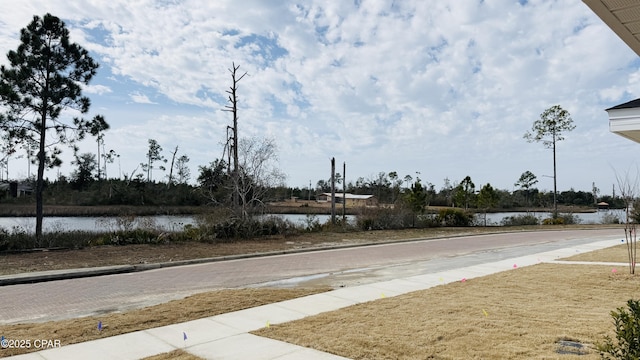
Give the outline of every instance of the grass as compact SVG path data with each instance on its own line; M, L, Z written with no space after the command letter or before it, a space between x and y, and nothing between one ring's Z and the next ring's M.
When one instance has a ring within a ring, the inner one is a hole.
M116 313L58 321L54 321L42 323L30 323L0 326L0 334L9 339L59 339L62 346L133 332L212 316L313 294L331 290L327 288L305 289L268 289L230 289L198 294L179 300L171 301L167 303L122 313ZM2 349L0 356L8 356L31 352L38 349ZM101 322L102 330L98 330L98 322Z
M444 285L391 298L386 298L259 330L255 334L355 359L599 359L599 354L594 345L607 335L614 336L610 311L625 305L627 300L638 296L640 288L639 277L612 271L611 266L582 265L539 264L471 280ZM623 248L593 253L594 258L616 254ZM562 341L575 341L585 345L582 349L564 346Z
M187 352L179 349L173 351L145 358L141 360L203 360L202 358L198 357Z
M625 243L620 245L608 248L595 252L589 252L580 254L570 257L564 260L578 261L601 262L611 262L628 263L628 259L627 246Z
M599 359L594 344L614 334L610 312L638 294L640 289L639 277L626 274L622 271L612 272L611 266L540 264L461 282L439 286L426 290L358 305L285 324L270 326L254 333L355 359L521 359ZM45 323L0 326L0 334L8 338L21 339L61 339L65 345L186 321L319 292L327 289L246 289L217 291L129 312ZM626 246L620 246L574 256L569 260L626 262ZM425 237L423 232L389 232L385 239L398 240L409 237ZM199 359L189 354L180 351L159 355L150 359ZM583 355L558 354L563 350L575 353L576 348L564 346L562 341L576 341L584 344ZM340 237L327 236L313 244L343 243ZM370 238L362 233L348 241ZM19 353L3 350L2 357ZM101 333L96 329L99 320L104 325ZM312 242L299 239L293 242Z

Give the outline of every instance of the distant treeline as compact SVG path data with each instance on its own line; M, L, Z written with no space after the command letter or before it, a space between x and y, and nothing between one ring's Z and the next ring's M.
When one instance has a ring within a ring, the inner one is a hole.
M81 184L63 179L46 183L44 195L45 204L52 205L96 206L105 205L156 206L214 206L224 204L231 192L220 184L213 191L210 183L202 181L200 185L148 182L140 179L124 180L117 179L88 181ZM496 189L497 200L492 210L513 210L529 208L551 208L553 204L553 192L543 192L535 189L510 191ZM375 196L379 204L393 204L403 200L411 189L384 183L358 182L354 184L348 182L346 192L354 194L370 194ZM438 191L429 183L424 188L426 195L426 206L448 206L477 208L477 195L474 191L468 193L463 204L463 189L456 187L444 188ZM559 192L557 197L558 205L565 206L596 207L597 202L607 202L610 208L624 208L624 202L620 197L604 196L594 199L593 193L571 190ZM304 188L278 187L268 189L262 199L263 203L282 201L294 198L305 200L316 200L317 196L331 189L322 181L313 189ZM0 193L0 202L21 204L33 202L33 195L27 194L14 199L7 193Z

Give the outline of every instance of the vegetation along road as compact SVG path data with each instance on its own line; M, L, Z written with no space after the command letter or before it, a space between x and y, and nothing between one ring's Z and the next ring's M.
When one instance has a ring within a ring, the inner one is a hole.
M254 286L269 284L287 285L287 279L298 279L303 283L308 276L323 274L340 273L348 270L356 270L361 276L356 281L351 277L351 282L379 281L379 275L367 279L367 268L373 273L385 267L389 272L387 276L404 276L408 264L417 264L412 271L431 272L436 267L440 270L467 266L486 261L491 261L541 252L572 245L622 237L621 229L610 229L546 231L491 234L434 239L378 245L234 260L159 269L142 272L30 284L5 286L0 293L0 301L5 309L0 316L0 324L58 319L123 310L164 302L191 294L215 289ZM337 287L351 284L344 278L334 275L331 285ZM399 264L401 272L394 275L393 271Z

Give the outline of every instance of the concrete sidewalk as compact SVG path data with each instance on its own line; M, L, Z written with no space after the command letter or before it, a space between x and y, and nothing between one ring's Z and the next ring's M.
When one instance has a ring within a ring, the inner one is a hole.
M279 324L381 298L395 296L444 284L483 276L544 262L554 262L561 258L618 245L621 240L606 240L567 248L429 274L408 277L364 285L342 288L328 292L211 317L67 346L11 357L17 360L38 360L102 359L138 359L174 350L181 349L205 359L341 359L345 358L323 352L253 335L249 332L274 324ZM626 264L602 263L622 267Z

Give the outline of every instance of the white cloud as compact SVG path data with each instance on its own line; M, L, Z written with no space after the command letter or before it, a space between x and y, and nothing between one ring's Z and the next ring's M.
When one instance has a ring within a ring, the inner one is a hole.
M633 149L634 144L609 134L603 109L640 95L638 59L581 1L529 1L525 6L513 1L364 1L359 5L344 1L272 2L256 1L176 1L162 4L149 0L131 3L123 0L74 2L27 0L0 15L0 46L6 49L16 48L18 30L29 22L32 15L48 11L68 21L72 36L96 56L103 78L85 89L100 112L105 114L124 150L148 137L185 147L195 167L220 156L230 115L223 111L231 84L228 70L233 62L249 74L239 83L240 131L247 136L274 136L281 150L280 161L291 185L302 186L327 176L327 159L334 157L348 162L353 177L394 170L403 175L421 171L422 178L438 185L446 176L455 181L469 174L477 184L491 182L493 186L509 188L526 169L541 174L550 173L551 161L541 144L527 144L521 137L545 108L559 103L571 112L577 127L559 151L564 168L559 177L560 186L587 190L593 182L612 182L611 172L601 169L622 166L627 160L619 152ZM141 108L138 104L153 104L147 92L159 106ZM602 144L586 150L593 141ZM131 159L142 149L132 149Z
M102 95L107 93L111 93L112 91L108 86L100 85L85 85L87 86L83 86L83 91L89 94L93 94Z
M130 96L130 97L133 102L141 104L156 104L156 103L150 100L147 95L143 94L139 92L135 92L128 95Z

